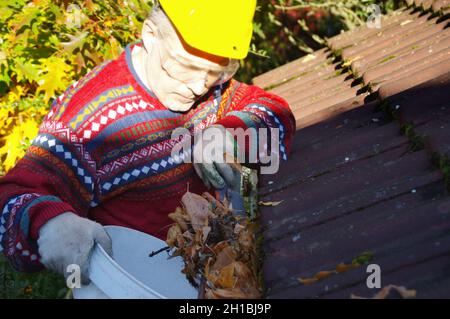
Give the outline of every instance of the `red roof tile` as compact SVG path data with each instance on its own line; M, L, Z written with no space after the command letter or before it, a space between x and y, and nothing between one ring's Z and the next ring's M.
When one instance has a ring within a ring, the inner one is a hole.
M348 298L352 294L369 297L377 292L366 287L367 272L363 265L343 273L335 274L309 285L302 284L298 278L310 278L321 271L334 270L339 263L348 263L368 250L381 269L383 286L393 283L417 290L417 297L450 297L450 244L450 201L448 180L450 172L450 43L448 16L449 1L408 1L413 7L402 9L382 18L382 29L360 28L329 39L326 48L256 77L254 83L282 96L291 104L297 123L297 131L290 160L274 175L261 175L259 192L261 201L283 201L280 205L260 208L265 250L264 275L268 298Z

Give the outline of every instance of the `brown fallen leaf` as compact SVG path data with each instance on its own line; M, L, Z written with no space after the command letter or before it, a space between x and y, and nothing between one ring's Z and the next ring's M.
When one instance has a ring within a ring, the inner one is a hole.
M217 255L224 249L227 247L229 247L229 244L227 240L223 240L223 241L216 243L213 248L213 252Z
M255 245L254 234L250 231L247 229L243 229L245 230L241 230L238 235L238 240L240 244L243 251L248 253L254 250Z
M182 234L180 233L178 233L176 237L177 247L181 247L185 246L185 242L186 242Z
M180 226L178 224L174 224L176 225L171 226L168 231L166 242L169 247L174 247L176 242L177 242L177 236L182 233Z
M187 191L183 196L181 200L185 208L187 213L190 217L192 227L196 230L202 229L203 226L207 226L208 220L208 215L210 204L205 198L197 194Z
M312 278L298 278L299 282L306 285L314 283L318 281L326 278L332 275L342 273L360 266L360 264L356 263L349 264L341 263L336 266L335 270L331 270L321 271L317 272Z
M246 218L235 216L230 212L227 200L221 201L206 192L201 196L188 192L182 198L182 207L178 207L169 217L176 223L169 229L167 240L171 247L175 248L171 255L183 257L185 265L182 272L195 287L198 283L197 278L201 277L204 283L200 295L206 298L261 298L262 294L259 279L259 267L255 235L260 230Z
M215 218L218 216L224 216L230 213L231 211L228 207L228 205L225 205L208 193L204 193L203 195L208 201L212 203L215 208L213 213L210 210L210 217Z
M228 245L222 249L217 255L216 260L212 267L211 266L211 271L221 270L224 266L225 267L233 262L237 257L237 255L235 251L231 246Z
M386 299L389 294L391 290L395 290L399 293L401 297L405 299L410 298L415 298L416 296L416 290L409 290L403 286L391 285L389 285L384 287L377 293L371 298L368 298L357 296L353 294L351 295L351 299Z
M183 210L179 208L177 208L177 210L173 213L168 214L168 217L174 221L179 225L183 232L187 230L188 230L188 225L186 222L185 217L183 213Z
M359 267L359 264L349 264L341 263L337 265L335 270L336 270L337 273L340 273L345 272L352 269Z
M335 272L332 271L321 271L317 273L314 278L318 280L320 280L326 278L330 276Z
M245 288L256 287L257 287L257 282L250 268L244 263L239 261L234 263L233 262L236 279L235 287Z
M206 298L211 299L257 299L261 298L261 293L258 289L254 288L248 288L244 289L242 288L220 289L213 289L207 288L205 294Z
M183 236L187 239L191 241L193 240L193 236L191 232L187 231L186 230L183 234Z
M298 278L298 280L301 284L308 285L316 282L319 280L316 278Z
M237 234L239 234L242 230L246 229L244 228L246 227L240 224L236 224L234 229L234 233Z
M203 226L202 229L202 234L203 236L202 239L204 243L206 241L211 230L211 227L209 226Z
M236 282L236 278L234 275L234 270L235 268L234 263L230 263L230 264L220 269L218 272L217 278L214 280L215 284L215 286L217 286L221 288L234 288Z

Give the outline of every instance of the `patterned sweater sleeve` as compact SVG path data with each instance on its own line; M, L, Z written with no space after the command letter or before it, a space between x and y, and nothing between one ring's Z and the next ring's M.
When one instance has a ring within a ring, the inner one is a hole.
M55 102L41 125L37 136L27 150L26 154L0 181L0 249L9 261L12 267L20 271L36 271L43 268L39 261L39 256L37 248L37 240L40 227L50 219L65 212L72 212L85 217L90 206L95 200L95 164L83 146L82 141L67 125L52 118L52 113L59 105Z
M287 102L282 98L253 85L249 85L232 80L225 95L225 99L229 96L228 101L224 101L223 114L219 114L219 119L217 123L222 125L227 128L241 128L245 130L249 128L256 129L267 129L268 134L267 139L270 145L271 135L271 129L278 129L278 134L279 154L281 159L286 160L291 148L292 141L295 130L295 120L291 110ZM250 141L244 145L239 144L240 149L244 149L247 156L251 148L257 148L261 134L255 134L253 137L249 135ZM258 150L257 157L259 156L261 150Z

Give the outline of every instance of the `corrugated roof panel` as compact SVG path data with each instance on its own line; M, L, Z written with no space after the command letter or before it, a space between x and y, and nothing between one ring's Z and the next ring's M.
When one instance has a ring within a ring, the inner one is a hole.
M400 55L406 54L412 50L423 44L424 41L432 42L448 36L449 35L448 30L443 31L448 24L444 22L436 24L437 18L431 20L414 32L403 35L398 35L389 42L382 43L382 45L373 45L374 49L370 48L369 50L358 55L349 56L347 60L351 61L353 70L359 74L363 74L369 67L376 65L395 58Z
M343 33L332 38L328 40L329 47L336 51L355 46L360 42L372 36L376 36L381 31L375 28L373 29L363 26L354 30ZM415 10L411 9L401 9L391 13L390 15L382 17L381 22L382 28L387 29L391 27L399 24L403 21L410 19L410 14Z
M282 83L288 81L292 78L301 75L302 72L317 65L325 62L327 59L328 52L326 48L306 56L302 58L291 62L285 65L273 70L256 77L252 80L254 84L265 88Z
M385 61L368 68L362 75L364 83L370 83L378 85L390 77L394 77L405 70L409 70L428 63L442 59L448 58L450 43L450 36L448 36L429 43L426 45L417 46L412 50L400 56L393 56Z

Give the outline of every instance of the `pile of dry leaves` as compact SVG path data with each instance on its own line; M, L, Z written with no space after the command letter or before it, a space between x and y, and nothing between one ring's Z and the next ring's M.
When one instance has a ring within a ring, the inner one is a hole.
M261 298L261 290L258 279L258 265L254 226L245 218L233 215L226 200L222 202L205 192L202 196L187 191L182 198L182 206L168 216L176 223L169 229L166 242L173 250L173 256L182 256L185 262L185 267L183 271L192 284L198 286L201 291L200 296L207 298Z

